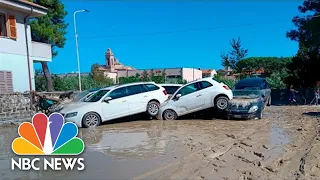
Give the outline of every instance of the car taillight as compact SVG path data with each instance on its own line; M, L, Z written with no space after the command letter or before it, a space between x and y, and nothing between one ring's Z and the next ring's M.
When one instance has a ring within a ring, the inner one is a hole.
M228 86L224 85L223 84L223 88L227 89L225 90L230 90Z
M163 90L164 95L168 95L167 94L166 90Z

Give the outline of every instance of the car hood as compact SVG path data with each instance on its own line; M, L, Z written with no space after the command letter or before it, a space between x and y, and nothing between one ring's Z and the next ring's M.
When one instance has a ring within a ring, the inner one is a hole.
M244 107L242 108L248 107L255 104L258 104L259 100L259 98L238 98L236 97L231 100L230 99L230 104L231 106L240 107Z
M68 104L64 105L62 109L61 108L61 112L69 112L75 109L77 109L88 105L90 103L82 102L75 102Z

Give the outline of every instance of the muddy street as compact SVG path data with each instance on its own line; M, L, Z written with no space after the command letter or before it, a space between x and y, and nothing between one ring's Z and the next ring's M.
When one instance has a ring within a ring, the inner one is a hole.
M81 172L75 171L61 171L57 172L47 171L16 171L12 173L10 166L11 157L15 157L11 151L11 141L18 136L16 126L0 128L0 167L1 179L56 179L60 177L67 179L200 179L317 179L320 175L320 138L318 134L320 129L319 107L301 106L280 107L272 106L266 109L263 120L248 120L244 121L226 120L192 120L160 121L156 120L148 121L136 121L102 125L92 129L80 129L78 136L85 141L85 152L81 155L85 160L85 170Z

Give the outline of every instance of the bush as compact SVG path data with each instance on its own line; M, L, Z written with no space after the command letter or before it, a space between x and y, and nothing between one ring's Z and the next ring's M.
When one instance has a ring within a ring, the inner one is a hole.
M64 91L71 90L75 91L79 89L78 76L70 77L59 77L55 75L52 76L52 77L54 88L57 91ZM84 90L94 88L100 88L108 86L113 84L113 80L109 78L103 78L99 80L101 81L95 80L91 75L89 76L82 76L81 79L81 85L82 90ZM44 77L41 71L36 71L35 81L36 91L46 91L46 82Z

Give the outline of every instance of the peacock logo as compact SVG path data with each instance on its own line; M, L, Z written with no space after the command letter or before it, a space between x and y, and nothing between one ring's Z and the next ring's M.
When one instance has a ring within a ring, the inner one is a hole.
M78 133L78 129L76 125L69 122L65 123L64 117L58 113L54 113L49 116L49 119L44 113L36 113L32 119L32 123L28 122L25 122L20 125L18 129L18 133L20 137L16 138L12 143L12 149L15 154L20 155L78 155L82 153L84 149L84 142L80 138L76 137Z

